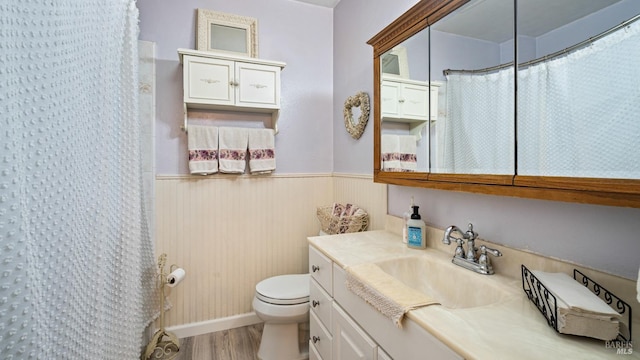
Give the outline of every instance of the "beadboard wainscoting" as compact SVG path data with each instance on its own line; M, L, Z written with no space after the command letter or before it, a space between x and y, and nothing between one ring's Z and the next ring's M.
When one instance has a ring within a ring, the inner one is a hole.
M268 176L251 176L215 175L206 177L184 176L156 176L156 254L167 253L167 264L177 264L186 270L186 278L168 294L172 307L165 315L165 326L184 328L192 324L199 330L181 332L190 336L208 331L206 324L218 320L235 319L247 314L250 320L229 321L227 327L241 326L252 322L252 302L256 283L268 277L288 273L306 273L308 268L308 253L307 236L317 235L320 227L316 214L317 207L335 202L351 202L363 207L370 215L370 229L383 229L386 217L387 185L373 183L371 176L343 174L276 174ZM212 328L220 331L219 323Z

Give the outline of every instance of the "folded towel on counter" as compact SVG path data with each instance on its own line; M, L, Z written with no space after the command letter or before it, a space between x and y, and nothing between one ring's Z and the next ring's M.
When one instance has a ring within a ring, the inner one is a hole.
M588 289L565 273L551 273L539 271L532 271L533 275L556 297L558 314L557 325L560 333L591 337L602 340L611 340L616 338L619 332L621 315Z
M375 264L366 263L352 266L346 268L346 285L348 289L363 299L381 313L393 321L398 328L402 327L402 320L407 312L420 307L431 305L439 303L426 295L400 282L385 272Z
M248 129L244 128L221 127L219 130L219 166L220 172L227 173L233 173L240 174L244 173L246 166L246 157L248 142Z
M401 171L401 167L399 149L400 151L399 139L398 135L383 134L381 138L381 145L382 171Z
M249 169L252 174L263 174L272 172L276 168L275 149L275 133L273 129L249 129L248 136L249 162Z
M188 143L189 161L189 169L191 174L196 174L205 175L218 172L218 128L213 126L208 126L190 125L188 129L187 139Z
M417 141L416 136L412 135L399 135L399 155L400 167L402 171L410 171L412 172L417 170Z

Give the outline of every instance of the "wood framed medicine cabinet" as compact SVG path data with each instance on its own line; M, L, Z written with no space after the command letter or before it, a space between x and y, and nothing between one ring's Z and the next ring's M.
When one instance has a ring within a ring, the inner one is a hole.
M501 175L491 174L438 173L429 171L421 172L405 172L383 171L381 164L381 141L382 133L381 102L381 57L414 35L426 29L472 0L422 0L386 27L367 42L373 47L374 111L374 181L379 183L453 191L457 191L536 199L613 206L640 208L640 179L591 178L579 177L518 175L518 167L517 150L515 155L514 174ZM640 149L635 148L628 151L628 156L636 159L640 163ZM514 41L514 53L517 54L517 41ZM515 122L517 125L517 111L515 111ZM429 53L439 50L431 48ZM514 131L514 144L516 135Z

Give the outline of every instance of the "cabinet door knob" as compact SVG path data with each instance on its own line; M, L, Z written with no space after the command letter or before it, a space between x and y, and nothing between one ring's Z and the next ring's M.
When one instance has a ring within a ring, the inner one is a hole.
M320 270L320 267L315 265L312 265L312 272L316 272Z
M319 306L320 302L316 300L313 300L312 303L312 307L314 307L314 308L318 306Z
M314 344L318 342L319 340L320 342L320 338L316 336L314 336L313 335L312 340Z

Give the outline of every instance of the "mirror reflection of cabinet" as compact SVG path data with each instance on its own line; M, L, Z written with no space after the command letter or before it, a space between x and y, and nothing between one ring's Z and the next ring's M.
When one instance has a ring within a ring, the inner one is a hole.
M382 121L404 122L409 124L409 132L420 140L422 128L427 125L430 120L434 122L437 118L437 107L438 85L435 84L429 89L428 83L414 80L391 78L386 78L383 74L381 86L381 109Z
M640 110L640 89L636 86L640 79L640 70L628 61L640 57L640 43L616 54L621 57L612 64L592 65L594 73L583 77L584 83L576 89L577 81L571 80L552 89L545 88L546 77L533 77L532 72L549 71L555 64L546 62L546 68L532 66L532 61L559 51L571 54L580 53L570 46L590 37L598 36L580 47L598 48L599 34L640 13L640 2L632 0L591 1L585 0L568 0L561 3L553 0L423 0L368 41L374 50L374 102L374 181L392 184L563 201L634 207L640 207L640 162L635 155L640 147L640 123L629 120L628 114L638 114ZM435 122L421 130L422 157L428 157L428 163L413 173L383 171L381 138L390 131L387 119L392 107L388 105L389 81L381 66L381 58L399 45L406 48L409 72L413 76L412 52L428 53L427 61L419 65L429 70L426 78L415 79L427 84L439 81ZM632 20L621 27L625 41L636 41L640 21ZM502 84L473 90L464 84L478 80ZM415 42L414 38L426 32L427 40ZM612 91L608 87L623 83L622 89ZM453 82L453 77L461 77L462 88ZM490 26L477 27L482 22ZM553 103L554 97L563 100Z

